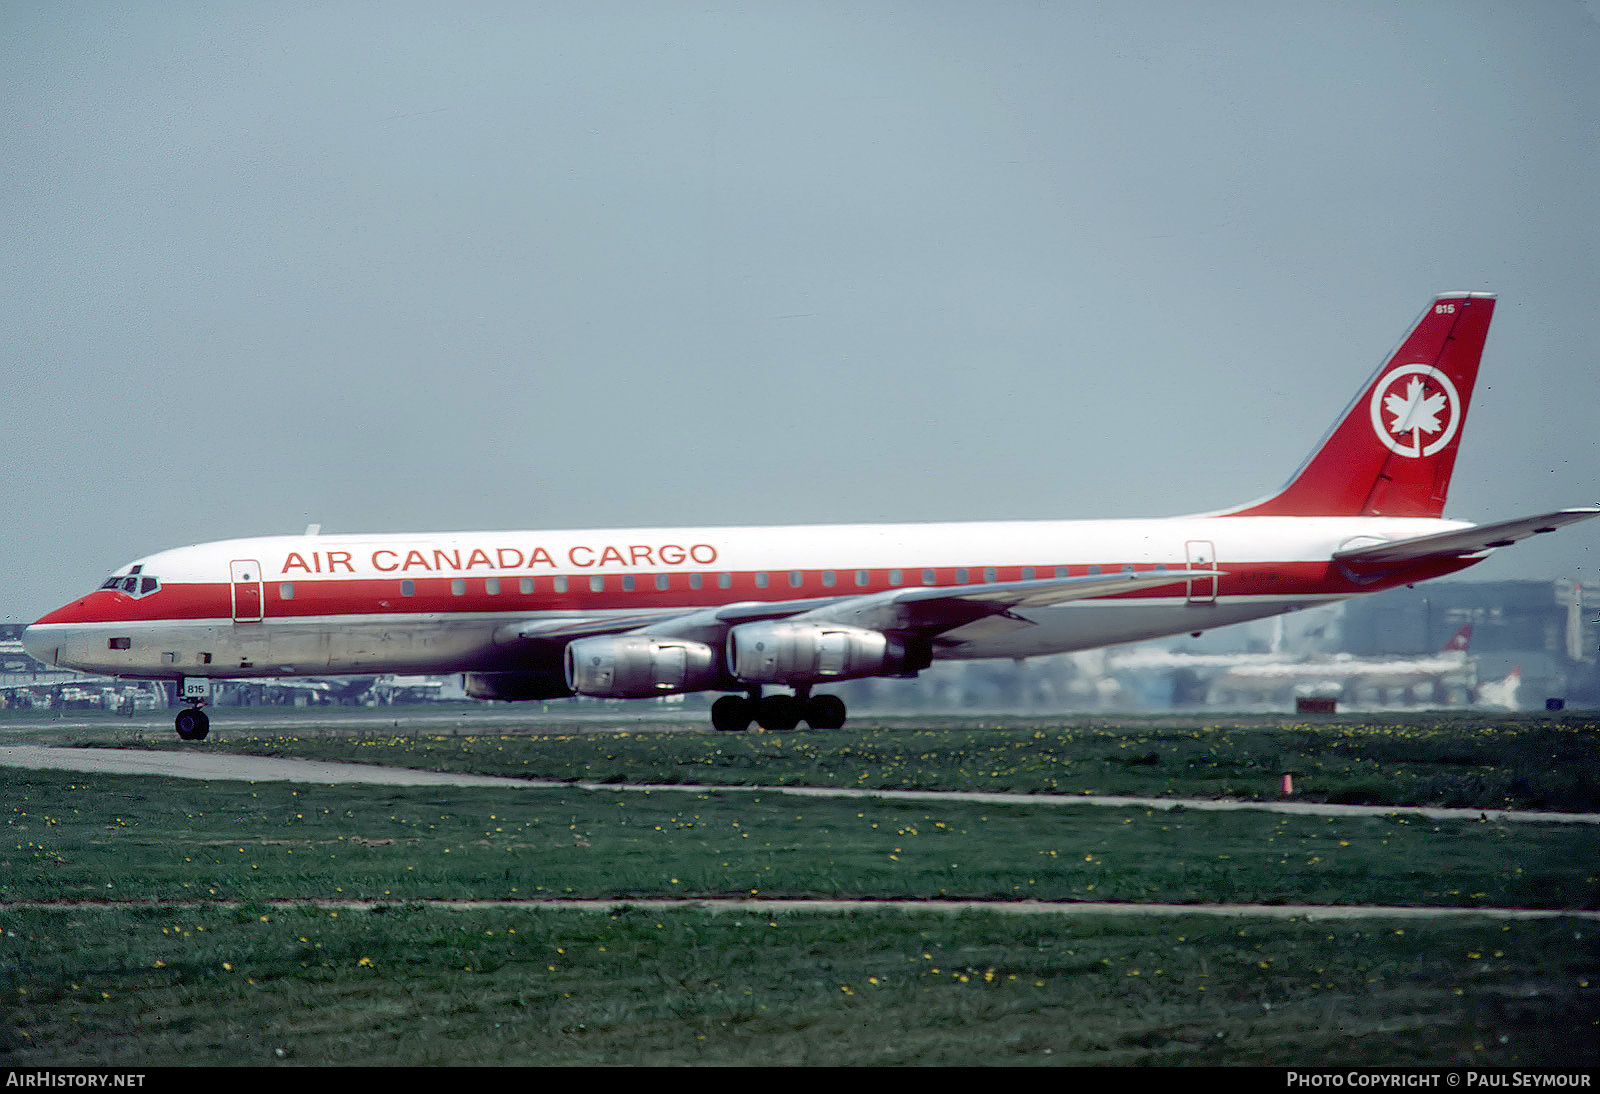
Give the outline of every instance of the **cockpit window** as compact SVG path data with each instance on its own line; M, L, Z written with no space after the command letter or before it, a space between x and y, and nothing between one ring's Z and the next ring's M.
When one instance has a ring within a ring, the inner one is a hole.
M161 586L157 577L131 574L126 576L120 575L112 576L105 581L100 588L106 590L119 590L132 597L139 598L157 592Z

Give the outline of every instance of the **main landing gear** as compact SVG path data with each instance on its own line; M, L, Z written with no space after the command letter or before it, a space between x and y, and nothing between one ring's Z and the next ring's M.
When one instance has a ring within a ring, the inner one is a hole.
M794 695L761 695L760 688L751 689L747 697L731 695L723 696L714 702L711 713L713 727L718 731L733 732L746 730L752 721L768 730L792 730L803 721L814 729L836 729L843 726L847 713L845 703L834 695L809 695L809 688L797 688Z
M175 728L180 739L187 741L205 739L209 730L209 717L201 708L201 701L194 699L186 699L191 707L178 713L175 719Z

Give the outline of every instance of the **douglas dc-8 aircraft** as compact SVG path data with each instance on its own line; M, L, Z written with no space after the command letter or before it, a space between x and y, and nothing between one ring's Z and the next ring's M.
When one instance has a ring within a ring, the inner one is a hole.
M1496 548L1600 513L1592 506L1480 526L1441 517L1495 300L1489 293L1450 293L1436 298L1289 483L1272 497L1226 511L1161 519L244 538L163 551L121 567L97 590L47 615L24 632L25 649L41 660L88 672L176 681L189 706L175 718L180 738L204 738L210 679L305 675L465 673L469 695L506 701L588 695L627 698L722 690L710 716L718 730L842 726L847 713L840 698L813 689L852 678L914 675L935 660L1030 657L1203 630L1366 594L1463 570Z

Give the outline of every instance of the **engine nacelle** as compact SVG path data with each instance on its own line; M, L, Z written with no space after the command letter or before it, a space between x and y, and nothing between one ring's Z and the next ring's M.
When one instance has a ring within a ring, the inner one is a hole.
M730 632L728 644L728 669L738 679L749 684L803 685L833 680L912 673L928 666L931 660L926 651L910 649L902 639L878 631L842 625L781 621L740 625Z
M553 670L466 673L465 690L467 695L474 698L507 701L526 701L570 697L573 693L560 673Z
M700 642L643 635L620 635L588 638L573 641L566 647L566 684L575 692L596 697L639 698L716 687L721 677L717 651Z

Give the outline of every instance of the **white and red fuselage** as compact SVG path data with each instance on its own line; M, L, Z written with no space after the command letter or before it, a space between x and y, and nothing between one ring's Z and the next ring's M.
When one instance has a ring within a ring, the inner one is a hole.
M1332 561L1332 553L1355 542L1407 539L1469 524L1417 518L1190 517L1140 520L1005 522L349 536L282 536L223 541L163 551L121 568L101 588L43 618L26 632L29 648L51 662L93 672L132 677L215 677L514 671L526 665L517 643L495 640L506 626L680 615L734 603L834 600L906 588L971 586L1104 574L1169 572L1170 586L1029 608L1030 625L939 645L934 658L1030 657L1207 629L1317 605L1464 568L1473 560L1444 559L1386 582L1361 584ZM1222 575L1186 580L1184 571L1214 569Z
M1443 508L1494 305L1488 293L1452 293L1438 297L1364 386L1288 485L1264 500L1219 513L1160 519L267 537L203 544L156 553L117 570L101 588L45 616L24 632L24 647L41 660L94 673L184 681L248 677L466 673L469 694L510 700L580 694L629 698L709 689L731 692L712 711L718 728L742 728L752 716L775 727L842 724L843 703L810 690L838 679L911 675L937 659L1021 658L1206 630L1461 571L1495 548L1600 513L1579 508L1482 526L1443 519ZM180 734L204 736L205 726L179 716ZM762 687L793 688L793 696L761 696Z

